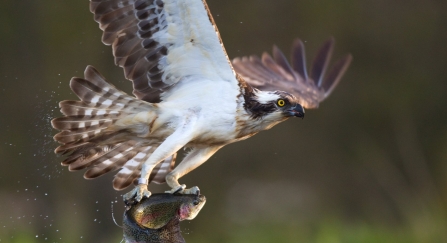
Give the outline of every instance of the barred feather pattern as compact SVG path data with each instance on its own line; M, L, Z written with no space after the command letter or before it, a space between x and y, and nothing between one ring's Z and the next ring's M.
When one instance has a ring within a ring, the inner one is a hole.
M129 0L125 1L117 0L104 1L98 0L91 0L90 7L90 11L95 14L95 19L100 25L100 27L104 32L102 40L106 45L112 45L116 64L124 68L125 77L133 81L134 87L134 94L139 98L151 102L160 102L159 96L162 91L171 85L163 82L162 76L164 72L160 68L160 64L166 57L168 48L171 44L158 41L153 37L159 32L167 28L166 15L163 1L159 0Z
M121 190L127 187L131 184L137 184L137 180L140 176L141 169L143 164L149 157L157 147L155 146L147 146L130 160L127 161L122 167L122 168L116 175L113 182L113 185L116 190ZM149 182L153 182L159 184L165 183L165 178L167 174L173 170L175 164L176 156L176 152L174 154L155 166L152 171L149 178Z
M174 153L174 154L166 159L162 162L157 165L152 171L149 180L152 182L159 184L165 183L165 179L166 175L174 169L176 157L177 153Z
M131 184L135 178L139 176L142 165L149 157L158 145L149 141L144 141L135 136L129 128L119 126L115 123L141 112L154 112L155 106L147 102L134 98L119 90L109 83L105 79L94 67L88 66L85 72L85 78L73 78L70 82L70 87L82 101L60 101L61 112L66 116L51 120L53 127L62 131L54 136L55 140L62 144L54 152L69 155L61 164L73 171L87 169L84 175L85 179L93 179L112 171L122 168L115 177L113 183L115 190L122 190ZM165 175L170 172L175 162L175 154L155 166L151 178L154 182L163 183Z

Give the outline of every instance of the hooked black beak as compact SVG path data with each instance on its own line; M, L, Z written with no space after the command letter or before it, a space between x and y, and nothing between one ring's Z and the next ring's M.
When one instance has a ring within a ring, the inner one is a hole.
M303 107L300 104L296 104L296 105L292 107L286 111L288 116L293 116L298 117L303 119L304 117L305 112Z

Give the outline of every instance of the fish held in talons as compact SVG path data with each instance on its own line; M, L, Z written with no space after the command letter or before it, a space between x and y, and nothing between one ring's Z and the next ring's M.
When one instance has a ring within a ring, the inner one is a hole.
M132 200L125 202L127 206L123 219L123 235L126 243L184 243L185 241L181 234L179 223L183 220L191 220L196 217L206 202L206 199L204 195L171 194L164 193L160 194L153 194L148 198L144 198L139 202Z

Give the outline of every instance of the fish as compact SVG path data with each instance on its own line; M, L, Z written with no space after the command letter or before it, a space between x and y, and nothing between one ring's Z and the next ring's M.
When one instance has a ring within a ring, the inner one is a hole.
M135 201L125 202L127 206L123 218L123 238L126 243L185 243L183 236L182 237L179 222L185 220L191 220L195 218L203 207L206 201L205 195L177 194L160 193L151 195L149 198L143 198L139 203L135 203Z

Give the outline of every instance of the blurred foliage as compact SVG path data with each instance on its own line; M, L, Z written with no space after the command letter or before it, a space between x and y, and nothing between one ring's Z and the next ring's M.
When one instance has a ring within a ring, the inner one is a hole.
M201 167L180 180L183 184L199 186L207 197L207 204L195 221L182 223L187 242L313 242L317 243L382 242L447 242L447 115L444 111L447 104L447 47L447 2L438 0L395 0L329 1L208 0L230 57L260 54L275 44L287 52L294 37L300 37L306 43L308 59L313 57L320 44L331 35L337 40L334 57L350 52L354 57L353 64L331 97L315 111L308 111L304 120L293 119L245 141L230 145L220 151ZM69 89L68 82L72 76L81 76L87 64L94 65L113 83L127 92L131 92L131 84L123 78L122 70L114 66L111 49L100 42L102 34L88 9L88 1L22 1L4 0L0 9L0 100L1 104L0 157L3 166L0 176L0 242L119 242L122 232L112 221L112 211L119 223L123 209L120 192L114 192L110 183L113 175L91 181L83 180L81 172L69 173L52 151L56 146L49 120L60 115L57 104L61 100L77 98ZM163 191L166 187L152 186L151 191Z

